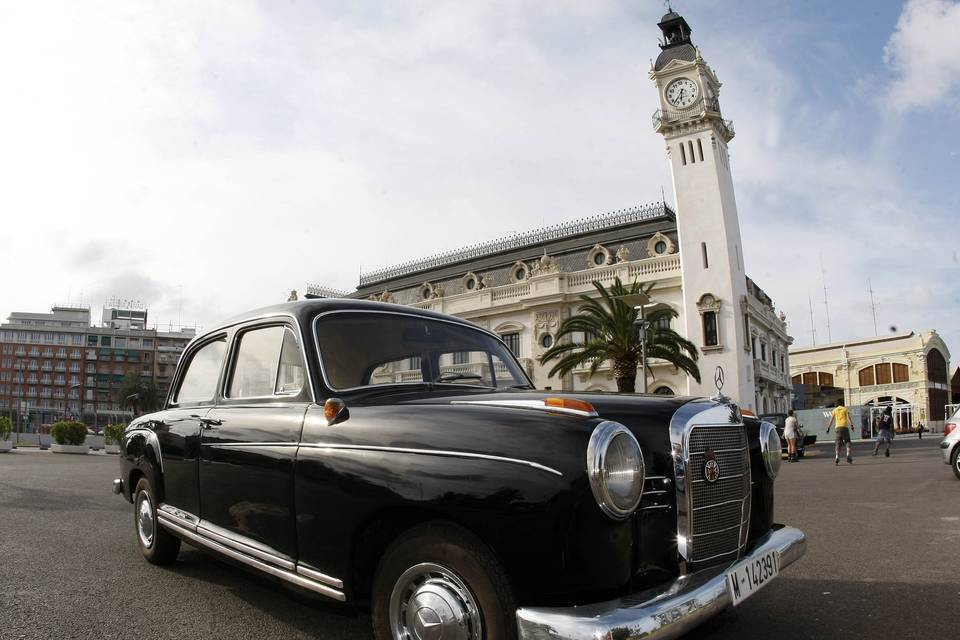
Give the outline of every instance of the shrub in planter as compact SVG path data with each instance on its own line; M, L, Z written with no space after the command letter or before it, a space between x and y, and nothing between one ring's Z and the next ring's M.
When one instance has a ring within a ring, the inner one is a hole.
M84 423L77 421L58 421L51 426L51 435L56 443L60 445L67 445L78 446L83 444L86 438L87 432L87 428Z
M107 425L103 432L104 445L119 445L123 431L126 427L126 424L121 423Z
M108 454L116 454L120 452L120 444L122 439L122 435L126 425L122 423L107 425L103 432L104 451Z
M0 441L9 441L12 429L12 425L9 417L5 416L0 416Z

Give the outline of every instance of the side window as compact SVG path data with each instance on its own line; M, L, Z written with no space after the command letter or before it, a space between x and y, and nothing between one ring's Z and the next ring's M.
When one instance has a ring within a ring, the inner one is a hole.
M227 396L232 399L266 397L277 395L297 395L302 390L305 376L304 367L296 337L292 330L284 326L272 326L245 331L238 336L233 368L231 373Z
M178 390L175 400L178 404L209 401L213 400L226 344L226 339L222 338L205 345L195 352L191 358Z
M281 349L279 370L275 389L276 395L295 395L300 393L304 385L305 377L304 365L297 339L293 331L288 326L284 331L283 343Z

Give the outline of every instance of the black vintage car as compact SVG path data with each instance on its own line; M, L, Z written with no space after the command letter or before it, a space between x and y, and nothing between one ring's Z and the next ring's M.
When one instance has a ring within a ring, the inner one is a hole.
M778 413L764 414L758 416L760 420L772 423L776 429L780 439L782 455L788 455L788 444L784 436L786 418L788 414ZM797 451L798 458L803 458L807 447L812 446L817 442L817 434L806 434L801 425L798 425Z
M363 301L315 300L268 308L238 317L194 340L183 353L164 410L137 418L124 431L117 491L134 504L135 539L147 560L158 565L175 561L182 541L298 588L333 600L370 604L375 638L544 639L675 637L732 604L737 605L805 553L804 533L773 522L774 481L780 462L777 434L723 399L535 391L521 366L497 336L460 319L405 307Z

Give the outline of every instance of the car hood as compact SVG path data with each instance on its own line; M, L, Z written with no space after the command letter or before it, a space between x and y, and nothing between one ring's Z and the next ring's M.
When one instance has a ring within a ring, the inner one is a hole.
M693 398L635 394L567 392L514 390L506 391L434 390L391 392L347 402L348 406L365 407L383 416L390 415L394 425L421 422L438 427L429 429L430 435L416 428L398 428L396 435L403 435L403 441L393 440L392 446L415 446L422 437L436 445L511 455L523 452L546 464L558 464L562 458L569 458L575 466L582 469L587 442L594 428L605 419L618 422L630 429L642 447L648 475L672 476L672 464L669 428L673 414ZM597 416L557 412L545 407L528 406L556 397L577 399L590 403L596 409Z

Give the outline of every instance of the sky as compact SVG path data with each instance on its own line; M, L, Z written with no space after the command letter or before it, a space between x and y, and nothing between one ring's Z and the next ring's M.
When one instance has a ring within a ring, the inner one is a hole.
M84 2L0 2L0 271L0 313L47 310L55 303L90 303L96 316L107 298L139 299L149 307L151 322L208 325L248 309L278 302L310 282L352 291L360 273L528 229L660 200L673 201L665 144L649 123L659 101L647 73L658 48L659 1L523 2ZM723 112L737 127L730 151L748 273L786 314L796 345L836 341L875 335L868 285L874 290L878 332L937 329L960 362L960 244L956 230L960 219L960 4L955 0L772 3L758 0L675 0L706 60L720 77Z

